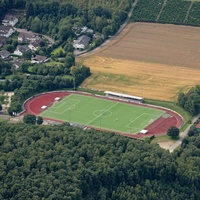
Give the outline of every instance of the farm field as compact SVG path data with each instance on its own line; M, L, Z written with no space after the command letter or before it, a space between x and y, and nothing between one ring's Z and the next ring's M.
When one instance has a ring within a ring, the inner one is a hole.
M85 80L81 86L92 89L116 91L117 92L140 96L147 98L163 100L175 101L179 92L182 91L186 91L200 82L200 69L199 65L200 61L200 28L196 27L158 24L144 23L132 23L127 26L118 36L109 43L98 50L80 57L77 60L82 62L91 68L92 76Z
M111 101L104 99L87 96L76 94L71 94L56 103L41 113L40 116L51 119L59 120L77 124L81 124L86 126L98 128L117 132L121 132L129 134L136 134L143 129L154 122L154 121L162 116L165 112L161 110L139 106L115 101Z

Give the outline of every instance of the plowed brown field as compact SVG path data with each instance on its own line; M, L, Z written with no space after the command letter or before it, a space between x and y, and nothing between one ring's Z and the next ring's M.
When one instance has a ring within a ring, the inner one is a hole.
M196 27L169 25L144 23L132 23L127 26L117 37L97 51L82 56L78 58L78 61L82 60L83 63L91 68L92 76L85 80L81 87L103 90L109 90L134 95L142 96L148 98L174 101L180 91L186 91L193 86L200 83L200 28Z

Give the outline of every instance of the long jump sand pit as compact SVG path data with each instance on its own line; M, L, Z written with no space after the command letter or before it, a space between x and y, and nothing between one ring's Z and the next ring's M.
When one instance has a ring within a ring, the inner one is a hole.
M141 96L148 98L173 101L177 99L177 94L181 91L186 91L200 82L200 27L195 27L145 23L131 23L118 36L109 43L98 50L92 53L81 56L78 60L91 68L92 76L85 81L82 85L84 87L102 90L109 90Z

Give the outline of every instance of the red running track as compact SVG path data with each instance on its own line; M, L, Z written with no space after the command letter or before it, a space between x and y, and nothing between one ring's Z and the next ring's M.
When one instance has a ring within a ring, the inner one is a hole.
M148 133L144 135L139 133L135 135L130 134L118 133L129 137L135 138L150 137L154 135L157 136L166 134L168 129L172 126L175 126L179 128L184 124L183 120L181 116L175 112L162 108L156 107L156 109L164 110L169 116L168 118L163 117L163 116L158 119L146 128L144 128L148 130ZM57 97L62 98L74 92L59 91L55 91L57 92L52 92L40 94L29 99L24 103L24 110L26 110L22 113L28 113L33 114L37 116L44 110L40 108L44 105L48 107L52 105L55 101L56 96ZM155 107L150 105L132 103L128 102L131 104L135 104L139 106L141 106L150 107L155 109ZM87 95L92 96L88 94L75 92L77 94ZM106 98L109 100L116 101L121 101L119 100L115 100ZM94 96L97 98L103 98L105 97Z

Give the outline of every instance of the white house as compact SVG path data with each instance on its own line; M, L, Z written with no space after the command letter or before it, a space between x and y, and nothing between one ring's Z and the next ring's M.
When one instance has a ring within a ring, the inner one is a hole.
M12 34L13 32L14 34L14 29L11 28L13 27L7 26L0 26L0 36L3 36L7 38L11 36Z
M50 59L44 56L36 55L35 57L31 59L31 63L44 63L48 61Z
M10 15L5 15L4 19L2 20L2 24L5 26L13 26L18 22L18 18L14 16Z
M30 48L26 45L18 45L16 50L14 52L15 56L16 55L22 56L24 52L29 51L30 51Z
M75 49L85 49L85 48L89 43L91 39L91 38L85 35L78 37L78 39L74 41L73 46Z
M90 29L86 26L85 26L81 28L81 33L92 33L93 35L94 31L91 29Z

